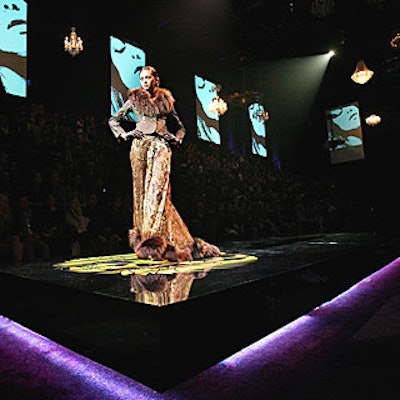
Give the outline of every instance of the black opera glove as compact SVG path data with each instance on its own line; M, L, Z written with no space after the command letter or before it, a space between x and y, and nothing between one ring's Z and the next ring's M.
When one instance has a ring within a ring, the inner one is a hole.
M144 135L142 132L136 129L133 130L122 134L121 135L121 136L124 140L128 140L129 137L131 137L134 139L143 139Z

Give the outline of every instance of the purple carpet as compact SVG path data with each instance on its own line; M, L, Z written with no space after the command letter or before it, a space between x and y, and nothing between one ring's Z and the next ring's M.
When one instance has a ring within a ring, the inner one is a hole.
M0 371L1 377L0 396L5 399L67 399L91 400L120 399L159 399L170 400L187 399L192 400L217 399L269 399L276 398L283 388L290 388L292 381L301 379L305 372L309 374L318 369L321 362L332 354L342 343L350 340L360 329L383 305L400 292L400 257L356 284L343 293L239 352L181 384L161 394L135 381L69 350L3 317L0 320Z

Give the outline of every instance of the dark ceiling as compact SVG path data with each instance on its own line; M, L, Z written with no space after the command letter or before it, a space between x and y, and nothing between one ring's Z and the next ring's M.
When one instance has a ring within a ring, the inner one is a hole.
M154 0L152 1L132 1L115 10L109 9L111 21L107 17L104 23L128 39L147 42L152 36L163 47L173 48L175 52L183 51L187 54L201 54L223 60L231 57L241 60L256 61L280 57L300 56L326 52L331 48L348 50L357 53L354 57L383 57L390 56L389 41L400 28L398 16L398 1L392 0L271 0Z
M184 52L189 55L198 55L211 56L223 59L229 57L246 58L250 60L262 60L280 57L308 55L327 51L331 48L349 47L360 55L365 54L373 56L386 50L391 37L400 29L398 14L398 0L244 0L147 0L125 1L114 4L109 2L96 4L82 0L68 10L68 6L58 10L54 3L47 0L40 7L41 25L48 16L49 23L57 21L77 25L83 34L91 30L99 30L108 31L128 41L158 49L168 49L171 53ZM33 3L32 8L38 6Z

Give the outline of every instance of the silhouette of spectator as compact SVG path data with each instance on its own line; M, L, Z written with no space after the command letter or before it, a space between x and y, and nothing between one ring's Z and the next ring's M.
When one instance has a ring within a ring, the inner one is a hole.
M67 196L64 182L63 182L58 171L53 169L50 175L49 181L47 187L48 194L51 194L53 196L59 207L65 209L67 205Z
M73 256L94 255L98 254L94 239L92 235L88 230L90 220L87 216L83 214L81 202L77 194L71 197L70 201L65 213L65 220L68 227L70 228L73 235L71 245L71 253Z
M12 266L19 266L23 259L23 253L24 247L18 232L17 225L11 210L8 194L0 194L0 258L5 259L10 262Z
M32 179L28 187L30 204L34 207L42 206L45 202L46 194L47 189L46 188L41 171L35 171Z
M50 248L50 255L53 257L61 257L67 254L71 251L71 244L74 237L71 231L68 227L65 220L65 209L59 205L54 195L50 193L46 197L45 204L40 207L38 211L39 227L41 234L46 240Z
M19 196L19 202L17 207L16 218L18 229L18 231L24 246L24 261L29 262L34 262L38 260L48 261L50 257L50 251L48 243L44 239L40 232L40 225L38 217L37 210L31 206L29 197L26 193Z
M110 252L130 252L131 250L126 241L128 229L130 228L130 222L132 219L131 201L129 197L125 202L121 195L116 195L107 209L104 215L105 232L106 231L109 237L113 237L113 242L109 244L115 247L110 249Z
M101 254L108 254L117 252L119 248L120 236L111 231L107 225L107 208L100 204L99 198L97 194L91 191L88 196L86 205L83 208L83 214L89 218L88 230L97 248Z

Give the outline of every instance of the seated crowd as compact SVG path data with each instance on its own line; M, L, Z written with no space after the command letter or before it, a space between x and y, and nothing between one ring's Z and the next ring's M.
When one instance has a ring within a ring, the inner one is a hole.
M0 259L15 265L70 257L100 255L129 252L127 234L132 222L132 190L129 160L129 143L117 144L106 121L98 121L92 116L84 116L73 122L64 115L47 111L43 105L34 104L12 116L0 114ZM250 240L281 236L291 236L326 232L374 230L374 211L370 204L348 199L344 201L334 182L282 171L260 156L238 157L227 150L210 143L190 139L174 151L172 162L172 194L174 203L193 234L219 244L231 240Z

